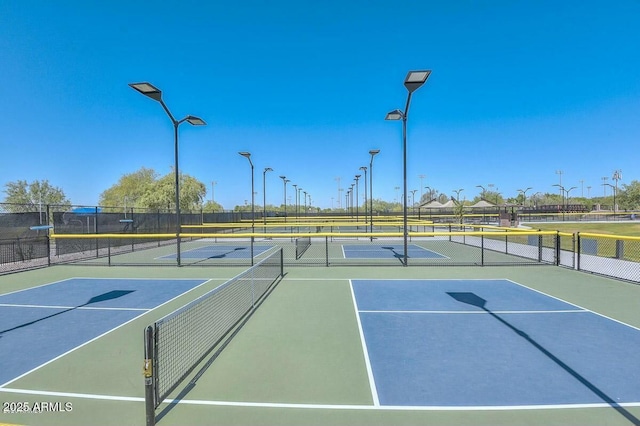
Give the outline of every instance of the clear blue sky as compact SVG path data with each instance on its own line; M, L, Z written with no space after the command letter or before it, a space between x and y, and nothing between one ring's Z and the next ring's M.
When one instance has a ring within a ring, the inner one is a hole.
M255 168L257 203L262 203L262 172L266 166L275 170L267 175L267 204L281 204L283 196L282 174L309 192L315 206L338 206L338 176L343 187L350 185L361 166L369 166L369 149L381 149L374 163L374 197L393 201L402 182L401 123L384 121L387 111L404 107L407 94L402 81L410 69L432 69L431 78L413 95L408 124L408 188L420 191L420 182L448 195L463 187L461 198L471 199L481 191L475 186L492 184L504 197L517 196L517 189L555 193L561 169L564 187L578 186L571 195L603 195L602 178L622 169L621 185L639 179L640 137L640 1L538 0L400 1L356 0L292 1L63 1L1 0L0 5L0 187L10 181L46 179L63 190L74 204L96 205L100 193L117 182L120 177L144 167L168 174L174 162L172 125L159 104L133 91L127 83L147 81L162 89L165 102L178 119L193 113L209 124L203 128L180 125L180 170L206 183L211 197L211 181L216 181L215 200L228 210L250 198L250 168L238 151L251 151Z

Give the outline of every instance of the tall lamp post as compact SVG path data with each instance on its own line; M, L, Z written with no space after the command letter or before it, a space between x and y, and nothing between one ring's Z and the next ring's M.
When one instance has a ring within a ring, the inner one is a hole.
M180 207L179 186L178 137L178 129L179 125L186 121L190 124L196 126L201 126L207 124L200 118L189 114L180 120L176 120L162 99L162 91L146 81L139 83L132 83L128 85L143 95L144 95L160 103L172 122L174 129L174 141L175 163L174 167L175 177L175 192L176 214L176 225L177 255L176 257L178 266L181 266L180 234L181 228Z
M419 190L411 190L412 198L412 207L413 213L415 216L415 193Z
M367 209L367 168L366 166L362 166L358 169L363 171L364 173L364 207L365 227L365 232L367 227L366 225Z
M372 195L373 187L373 160L375 155L379 154L380 150L379 149L369 150L370 158L370 163L369 167L370 173L370 190L369 188L370 194L369 198L370 200L370 232L373 233L373 193ZM373 239L373 234L371 237L371 242Z
M251 154L248 152L239 152L239 155L246 157L249 162L251 169L251 209L252 225L251 248L251 266L254 262L253 250L254 243L255 223L255 203L254 180L254 166L251 160Z
M294 188L294 214L297 219L298 204L297 206L297 195L298 193L297 184L292 184L292 185Z
M273 171L273 169L269 167L266 167L263 172L263 224L266 225L266 177L266 173L270 171ZM264 228L265 232L266 232L266 227Z
M304 214L306 217L307 213L307 191L303 191L304 195Z
M289 182L289 180L285 178L287 177L283 175L282 176L278 176L283 180L284 190L284 213L285 223L287 220L287 207L286 194L286 190L287 182Z
M407 152L407 122L410 103L412 93L422 86L427 80L431 73L431 70L423 70L419 71L409 71L405 79L404 84L408 92L408 94L404 112L397 109L388 113L385 120L402 120L403 148L403 183L404 187L403 194L403 220L404 260L404 266L408 266L408 239L407 216L407 166L406 162Z
M355 208L356 206L356 222L360 221L359 220L359 180L361 176L362 175L355 175L356 187Z
M607 183L603 185L606 185L612 188L613 192L613 218L615 222L616 216L616 194L617 190L616 186Z
M523 193L523 207L526 207L526 193L527 191L532 189L532 187L527 187L527 188L523 190L524 189L518 189L519 192Z

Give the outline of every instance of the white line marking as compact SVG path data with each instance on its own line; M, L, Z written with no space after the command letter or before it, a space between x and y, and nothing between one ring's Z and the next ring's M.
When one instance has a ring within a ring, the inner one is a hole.
M56 284L75 279L75 277L71 277L73 278L67 278L35 286L17 290L6 293L4 293L0 294L0 297L13 294L19 293L24 291L31 290L38 288Z
M551 310L529 311L493 311L489 312L483 311L451 311L437 310L433 311L411 310L360 310L361 313L385 313L395 314L393 313L409 314L413 313L418 314L483 314L487 315L494 314L538 314L561 313L593 313L586 309L574 309L572 310Z
M511 283L546 296L557 300L591 313L601 317L615 322L633 329L640 331L640 328L600 313L594 311L576 304L546 293L542 291L529 287L525 285L509 279L504 280Z
M163 306L184 295L189 293L211 281L212 280L204 280L202 283L192 288L157 306L149 311L144 312L112 329L87 341L40 365L0 385L0 390L6 386L53 362L61 358L70 353L75 351L92 342L134 321L150 312Z
M365 360L365 363L369 380L371 393L374 405L375 406L379 406L380 404L376 386L368 353L368 349L367 347L361 322L355 295L351 281L349 279L349 284L352 297L357 324L360 336L361 343L364 356Z
M275 408L341 410L399 411L493 411L526 410L568 409L585 408L611 408L611 404L603 403L579 404L533 405L493 406L391 406L347 404L312 404L278 403L235 401L195 400L183 399L179 400L171 399L165 399L162 404L175 404L242 407L265 408ZM0 392L27 395L104 400L144 403L144 397L133 397L65 392L18 389L0 388ZM621 407L640 407L640 402L631 402L615 404Z
M152 309L146 308L132 308L110 307L106 307L68 306L44 305L17 304L10 304L0 303L0 307L9 307L32 308L55 309L66 309L89 310L103 310L107 311L111 310L116 311L149 311Z

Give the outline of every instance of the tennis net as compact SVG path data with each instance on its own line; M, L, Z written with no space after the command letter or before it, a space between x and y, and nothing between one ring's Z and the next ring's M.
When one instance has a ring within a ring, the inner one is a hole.
M311 244L311 237L300 237L295 239L295 246L296 260L299 259L310 246Z
M195 368L208 354L228 336L232 330L252 313L275 283L283 277L283 250L279 249L249 269L186 305L157 321L145 330L145 380L147 404L148 411L152 401L154 410ZM153 388L153 395L149 393L149 387Z

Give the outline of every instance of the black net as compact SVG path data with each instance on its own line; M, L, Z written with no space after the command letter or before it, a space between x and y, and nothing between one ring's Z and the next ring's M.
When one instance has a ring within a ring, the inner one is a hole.
M155 381L155 403L157 407L204 358L212 349L217 346L241 320L255 309L256 305L272 285L283 276L282 250L278 250L246 271L190 303L154 323L155 349L154 365Z

